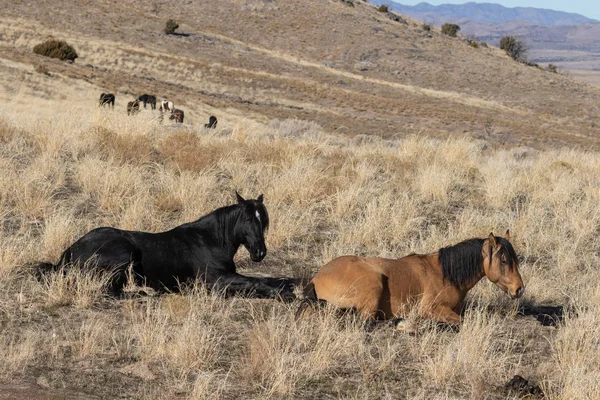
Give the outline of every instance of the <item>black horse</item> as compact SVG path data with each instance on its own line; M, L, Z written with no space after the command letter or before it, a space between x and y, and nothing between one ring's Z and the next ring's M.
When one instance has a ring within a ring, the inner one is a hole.
M209 123L204 125L205 128L209 128L213 129L216 128L217 124L217 118L214 116L210 116L209 121Z
M144 94L140 96L139 96L137 100L143 102L144 109L145 109L147 104L150 104L152 110L156 110L156 97L152 95Z
M102 93L100 96L99 102L99 106L110 105L113 109L114 107L115 99L115 95L110 93Z
M72 264L84 269L93 268L113 273L110 288L112 294L119 295L127 281L128 268L130 264L137 284L143 283L159 291L178 291L180 284L198 279L213 289L221 291L226 295L239 294L261 298L280 298L287 301L295 298L293 291L293 280L284 278L263 278L243 276L237 273L233 258L241 244L249 251L251 259L257 263L266 256L264 233L269 224L269 217L261 195L255 200L245 200L236 192L237 204L220 208L193 222L187 223L165 232L155 233L122 230L110 227L97 228L84 235L65 251L57 264L39 263L38 275Z

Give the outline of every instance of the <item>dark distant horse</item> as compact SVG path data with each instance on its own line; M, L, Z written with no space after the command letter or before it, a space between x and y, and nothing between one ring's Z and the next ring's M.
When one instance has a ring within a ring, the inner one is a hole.
M459 324L461 320L460 313L463 301L468 291L485 276L513 298L522 297L525 288L519 271L517 255L509 241L509 231L504 238L496 237L492 234L486 239L470 239L430 254L412 254L399 259L367 258L352 256L345 256L334 259L324 266L312 279L305 289L305 297L296 314L298 319L309 307L320 302L328 302L342 309L354 309L368 320L397 318L406 316L412 306L419 300L421 301L419 312L421 316L449 324Z
M139 96L137 100L143 102L143 106L145 110L147 106L145 105L150 104L152 110L156 110L156 97L152 95L144 94L140 96Z
M175 120L176 123L183 123L184 119L184 111L183 111L179 109L175 109L172 115L170 115L169 120Z
M139 111L139 101L137 100L132 101L128 102L127 107L127 115L134 115L138 113Z
M217 124L217 118L214 116L210 116L209 121L209 123L204 125L205 128L209 128L213 129L216 128Z
M110 105L113 109L114 107L115 99L115 95L110 93L102 93L100 96L99 102L99 106Z
M144 283L157 290L178 291L180 283L198 279L213 289L222 291L228 295L237 293L262 298L281 298L285 300L294 300L292 279L250 277L237 274L233 258L241 244L248 250L253 261L258 262L264 258L267 251L263 234L269 224L269 217L261 195L255 200L245 200L236 192L237 204L219 208L195 221L181 225L165 232L155 233L122 230L110 227L103 227L92 230L73 243L62 255L57 264L40 263L37 270L40 275L70 264L77 265L83 269L95 268L112 272L111 290L112 294L120 294L127 280L127 270L130 265L138 283Z

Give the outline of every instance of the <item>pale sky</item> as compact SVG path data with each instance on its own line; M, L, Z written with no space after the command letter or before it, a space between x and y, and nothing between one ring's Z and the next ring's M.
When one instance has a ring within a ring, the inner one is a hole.
M581 14L587 17L600 20L600 0L572 0L568 1L562 0L490 0L488 1L473 1L477 3L495 3L500 4L506 7L529 7L542 8ZM446 4L463 4L469 1L453 0L391 0L398 3L408 5L415 5L421 2L426 2L433 5Z

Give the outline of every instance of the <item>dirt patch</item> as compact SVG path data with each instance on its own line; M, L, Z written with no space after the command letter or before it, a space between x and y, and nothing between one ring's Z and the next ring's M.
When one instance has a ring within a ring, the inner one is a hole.
M11 384L0 384L0 400L91 400L100 399L100 397L88 393L76 392L69 390L62 390L45 388L35 385L23 383L13 383Z

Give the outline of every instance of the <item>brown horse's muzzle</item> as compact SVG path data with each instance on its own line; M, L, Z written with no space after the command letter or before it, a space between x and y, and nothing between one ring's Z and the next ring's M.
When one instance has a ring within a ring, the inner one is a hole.
M521 286L514 290L512 290L508 292L511 298L514 299L520 298L524 294L525 288L525 286Z

